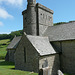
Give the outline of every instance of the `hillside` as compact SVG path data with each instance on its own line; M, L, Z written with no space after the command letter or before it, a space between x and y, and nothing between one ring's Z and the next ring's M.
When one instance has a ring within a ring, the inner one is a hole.
M9 34L0 34L0 40L7 39L8 39L12 40L15 35L17 36L21 36L23 34L23 30L17 30L19 31L14 31Z
M3 39L5 40L0 40L0 60L5 59L5 58L6 52L7 54L6 48L10 42L10 39Z

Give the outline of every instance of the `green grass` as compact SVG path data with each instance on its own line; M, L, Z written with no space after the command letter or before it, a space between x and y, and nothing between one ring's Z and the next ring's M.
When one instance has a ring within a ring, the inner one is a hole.
M3 39L5 40L0 40L0 44L9 44L10 40L8 39Z
M6 49L7 47L10 42L10 40L8 39L4 39L6 40L0 40L0 60L5 59L6 53L7 53Z
M0 46L0 60L5 59L6 53L7 53L6 49L7 45L3 46Z
M71 74L63 74L66 75L73 75Z
M10 62L2 61L1 59L0 64L0 75L39 75L36 73L30 72L17 70L13 69L15 68L14 63Z

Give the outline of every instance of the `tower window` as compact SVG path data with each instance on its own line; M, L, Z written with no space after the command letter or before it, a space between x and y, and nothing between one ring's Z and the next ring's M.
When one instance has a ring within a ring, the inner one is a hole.
M25 19L26 21L26 18Z
M41 14L42 16L42 13Z
M49 16L49 21L50 21L52 17Z
M25 18L26 23L27 22L27 18Z
M44 19L44 15L43 13L43 17Z
M46 18L47 20L47 16L46 14Z

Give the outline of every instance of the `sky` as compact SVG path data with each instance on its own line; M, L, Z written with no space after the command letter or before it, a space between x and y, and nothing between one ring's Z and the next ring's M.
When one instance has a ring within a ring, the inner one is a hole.
M15 31L23 29L23 20L22 11L26 9L27 5L27 0L0 0L0 34L8 34L12 32L13 31ZM53 23L63 22L74 21L75 19L75 0L37 0L35 1L49 8L54 11L53 18Z

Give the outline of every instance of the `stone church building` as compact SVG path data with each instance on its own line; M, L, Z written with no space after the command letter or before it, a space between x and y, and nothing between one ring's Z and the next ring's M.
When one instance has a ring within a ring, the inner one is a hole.
M27 0L28 3L27 8L27 9L22 12L23 18L23 29L24 33L22 37L18 37L14 38L19 40L18 41L14 41L12 46L11 41L10 45L11 44L10 46L8 46L10 54L11 52L12 54L8 57L13 59L12 61L15 61L15 69L23 70L27 71L31 71L39 73L40 70L44 68L45 68L49 67L48 68L49 75L57 75L58 71L59 70L60 70L64 73L73 74L75 74L75 22L71 22L55 26L53 26L53 11L46 7L38 3L36 3L36 0ZM12 51L13 47L15 47L15 51L13 53ZM14 40L13 38L12 42ZM13 56L13 57L10 56L14 55ZM11 61L10 59L8 60Z

